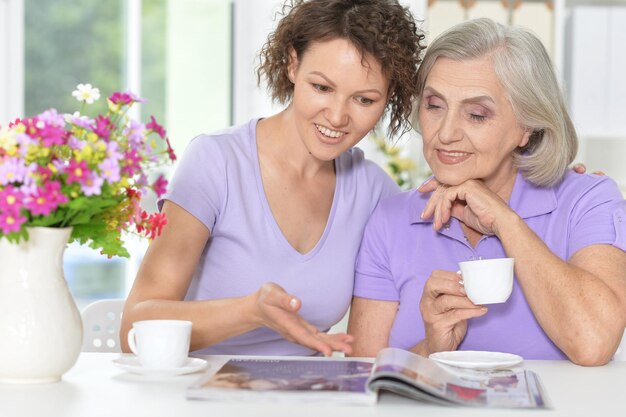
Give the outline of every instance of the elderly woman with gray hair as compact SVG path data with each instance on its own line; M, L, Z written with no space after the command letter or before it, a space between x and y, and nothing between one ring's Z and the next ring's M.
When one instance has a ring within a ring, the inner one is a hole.
M453 27L430 44L419 70L417 120L423 139L423 153L435 177L416 192L402 193L382 201L368 222L357 262L356 278L349 330L355 338L353 355L363 356L375 355L382 347L395 346L426 356L434 352L453 350L483 350L511 352L529 359L568 359L581 365L600 365L609 361L618 347L626 322L626 204L615 183L605 176L575 174L566 168L576 155L577 137L549 58L541 42L524 28L503 26L488 19L476 19ZM515 257L515 281L512 295L506 303L481 306L470 302L457 271L460 260Z

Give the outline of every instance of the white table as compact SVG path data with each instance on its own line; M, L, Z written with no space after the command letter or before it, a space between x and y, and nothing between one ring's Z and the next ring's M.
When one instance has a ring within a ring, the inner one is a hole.
M208 417L250 416L259 417L302 417L387 416L391 417L470 416L568 416L602 417L609 416L626 416L626 362L613 362L603 367L593 368L580 367L565 361L526 361L523 366L538 373L544 383L547 394L553 406L552 410L515 410L458 408L429 405L390 394L382 394L376 406L342 406L319 404L292 404L191 401L185 399L185 388L198 378L199 374L160 378L129 374L114 366L111 361L119 355L104 353L82 353L77 363L63 378L59 383L39 385L0 385L0 417L143 417L193 417L197 416ZM210 362L220 359L208 357Z

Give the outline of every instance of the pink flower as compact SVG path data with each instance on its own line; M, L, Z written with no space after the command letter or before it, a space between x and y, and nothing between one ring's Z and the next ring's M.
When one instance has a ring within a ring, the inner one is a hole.
M95 120L95 126L93 130L98 136L106 140L109 140L110 134L115 127L114 125L108 117L100 115L98 115Z
M117 160L113 158L108 158L98 165L103 179L106 179L109 184L112 184L120 180L120 170L119 165Z
M25 206L34 216L41 215L47 216L60 205L69 201L67 197L61 193L61 184L57 181L56 181L46 183L44 187L39 187L34 194L25 198Z
M164 177L163 175L160 175L157 179L153 184L152 187L157 196L157 197L161 197L162 195L166 193L166 189L168 184L168 182Z
M14 121L9 123L9 127L10 129L15 127L22 123L22 120L20 118L16 118Z
M45 147L50 147L54 145L60 145L64 144L66 135L66 131L61 127L46 124L39 132L42 142Z
M167 150L168 155L171 161L176 161L177 158L173 149L170 142L169 138L166 138Z
M130 104L135 101L138 101L136 96L130 92L114 92L109 98L110 101L114 104L119 104L126 105Z
M90 171L87 165L86 161L77 162L75 159L72 159L68 165L65 170L68 175L66 182L67 184L71 184L75 182L82 184L85 182Z
M93 175L91 172L87 177L83 184L81 185L81 189L86 196L97 195L101 195L101 188L103 183L103 179L99 177Z
M0 211L16 214L20 211L23 200L23 196L22 192L18 189L13 187L12 185L8 185L5 189L0 189Z
M23 159L18 158L14 157L6 157L1 160L0 166L0 185L4 185L17 182L22 182L27 174L27 169L24 163Z
M135 149L128 150L124 154L124 165L121 171L129 176L133 176L138 171L141 169L139 163L142 159Z
M47 192L48 197L58 205L64 204L69 201L68 197L62 193L61 188L61 183L57 181L53 181L51 182L47 182L45 186L46 194Z
M147 124L146 123L146 128L150 129L155 132L163 139L165 139L166 133L165 129L160 125L158 124L153 116L150 116L151 120L152 121Z
M18 232L20 229L22 224L26 222L27 218L17 213L6 212L0 211L0 229L3 234L8 234L12 232Z
M128 136L128 142L134 147L138 147L144 142L145 136L145 126L137 121L131 120L127 127L124 130L124 134Z
M39 137L39 129L37 126L38 122L38 118L36 117L30 117L32 118L28 118L21 121L24 126L25 126L25 133L32 138L35 139Z

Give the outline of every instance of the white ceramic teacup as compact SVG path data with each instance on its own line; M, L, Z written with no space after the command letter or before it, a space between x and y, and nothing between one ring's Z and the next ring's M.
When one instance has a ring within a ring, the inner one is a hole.
M462 274L462 278L467 296L474 304L479 305L501 303L507 301L512 292L514 273L514 258L498 258L496 259L489 259L472 261L460 262L459 266Z
M133 322L133 327L128 334L128 344L133 353L138 356L141 365L146 368L157 369L167 369L176 368L184 365L187 360L189 351L192 326L192 322L183 320L145 320Z

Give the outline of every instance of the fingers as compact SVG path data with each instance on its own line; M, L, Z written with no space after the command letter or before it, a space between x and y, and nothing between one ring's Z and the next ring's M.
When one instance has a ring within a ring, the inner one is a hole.
M584 164L580 163L577 163L573 165L572 168L576 173L582 174L586 172L586 167Z
M427 219L433 217L433 215L437 215L437 209L442 198L446 188L444 185L438 184L436 188L432 192L432 194L429 199L421 215L421 219ZM438 231L441 226L437 227L437 218L435 218L433 222L433 227Z
M437 181L435 177L431 177L423 183L417 188L417 191L423 193L428 193L433 191L437 189L441 184Z
M466 297L459 273L435 270L426 282L420 305L420 309L426 332L426 344L431 351L455 349L464 337L467 327L466 321L471 318L479 317L487 313L487 309L482 306L476 306Z
M276 284L271 282L263 284L260 290L262 294L263 302L273 306L280 307L288 311L297 312L300 308L302 303L299 298L287 293L283 288Z
M320 352L326 356L331 356L333 352L342 352L346 354L352 353L353 336L344 333L328 334L320 331L308 323L308 326L301 325L288 329L289 335L293 338L289 340ZM300 317L303 322L305 321Z
M330 356L335 351L340 351L348 354L352 352L353 337L344 333L329 335L318 330L318 328L305 320L297 314L302 305L302 301L297 297L287 293L283 288L274 283L265 283L259 290L257 311L260 318L259 322L264 326L274 330L287 340L307 347L320 352L326 356Z

